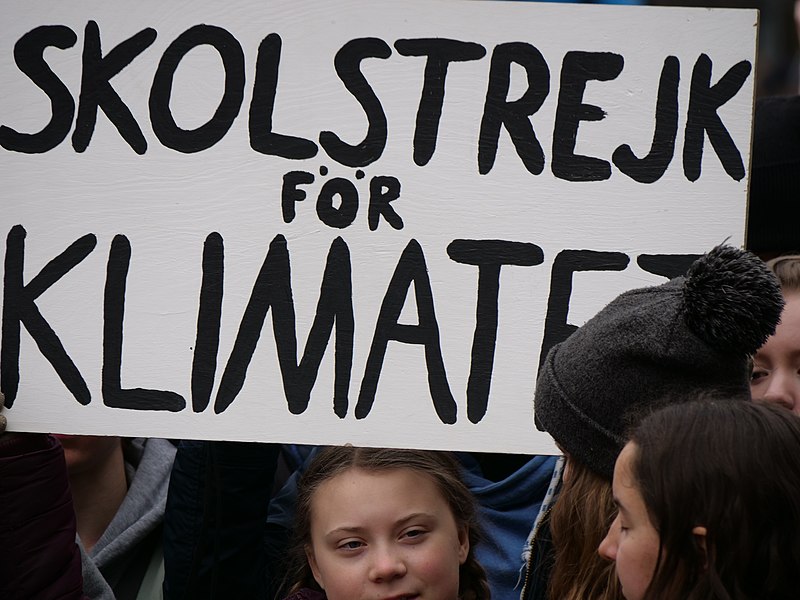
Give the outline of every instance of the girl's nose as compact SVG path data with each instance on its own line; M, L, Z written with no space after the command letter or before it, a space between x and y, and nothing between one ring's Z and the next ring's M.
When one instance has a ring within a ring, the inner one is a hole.
M800 414L800 377L774 372L770 377L769 385L762 398L763 401L778 404L790 410L796 414Z
M373 550L371 563L369 569L369 577L372 582L386 582L404 576L407 571L406 565L401 553L395 549L391 548L375 548Z
M598 554L605 559L612 561L616 561L617 547L617 540L619 528L618 525L618 517L612 523L605 537L600 544L598 548Z

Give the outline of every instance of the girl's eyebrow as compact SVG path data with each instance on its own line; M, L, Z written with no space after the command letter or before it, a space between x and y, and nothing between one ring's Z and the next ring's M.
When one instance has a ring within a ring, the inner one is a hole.
M362 533L365 529L363 527L355 526L340 526L342 527L337 527L325 533L325 538L329 537L341 535L354 535Z
M356 526L342 525L344 526L339 526L325 533L325 537L344 534L360 534L364 532L366 528L361 526ZM405 516L395 521L395 526L403 526L412 521L419 519L435 519L435 516L426 512L416 512Z
M400 519L395 523L398 525L403 525L411 521L422 518L427 519L431 519L436 518L432 514L424 512L415 512L417 513L412 513Z

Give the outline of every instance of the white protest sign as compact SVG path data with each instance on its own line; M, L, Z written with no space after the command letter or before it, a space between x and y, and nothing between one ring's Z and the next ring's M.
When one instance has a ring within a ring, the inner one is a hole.
M0 29L0 173L2 180L2 383L11 424L18 430L309 443L345 443L510 452L552 452L552 442L533 425L534 381L541 354L624 289L657 283L683 270L691 258L724 241L743 243L757 12L453 1L264 1L30 2L7 5Z

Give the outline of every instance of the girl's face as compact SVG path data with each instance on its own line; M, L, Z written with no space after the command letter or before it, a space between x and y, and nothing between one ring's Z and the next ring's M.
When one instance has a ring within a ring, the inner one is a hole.
M598 550L602 557L615 561L617 575L620 581L624 597L628 600L641 600L653 577L658 558L660 543L659 534L651 523L645 504L631 470L632 461L637 451L635 444L627 443L616 461L613 480L613 496L619 512Z
M410 469L395 469L383 471L368 471L352 468L321 484L311 500L311 542L306 550L312 573L330 600L457 600L459 584L459 567L466 559L469 548L467 527L457 525L448 504L431 478Z
M776 331L755 354L751 381L751 390L753 399L782 405L800 416L800 293L795 292L785 296L786 304Z

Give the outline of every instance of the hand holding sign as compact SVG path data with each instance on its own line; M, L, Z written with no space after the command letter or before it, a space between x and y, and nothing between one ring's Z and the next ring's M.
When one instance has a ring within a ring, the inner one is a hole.
M49 448L53 443L47 434L11 432L7 431L8 425L8 419L2 412L5 407L5 395L0 391L0 459L19 456L23 454Z
M8 421L6 416L2 412L5 407L5 396L0 391L0 449L6 447L12 439L20 435L10 432L6 432Z

